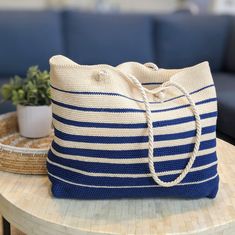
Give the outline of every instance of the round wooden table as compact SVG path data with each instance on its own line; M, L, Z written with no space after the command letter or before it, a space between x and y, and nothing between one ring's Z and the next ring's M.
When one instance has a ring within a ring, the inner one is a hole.
M50 184L46 176L26 176L0 172L0 212L7 221L20 230L29 235L57 235L74 234L78 235L111 234L138 234L142 235L161 234L217 234L230 235L235 234L235 147L221 140L217 140L218 149L220 181L220 190L215 200L208 199L192 200L168 199L114 200L93 201L53 199L50 193ZM8 225L5 221L5 232L7 235Z

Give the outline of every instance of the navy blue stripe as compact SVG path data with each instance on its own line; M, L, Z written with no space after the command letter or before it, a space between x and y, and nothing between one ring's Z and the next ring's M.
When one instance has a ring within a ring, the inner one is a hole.
M64 154L79 156L89 157L108 158L114 159L139 158L143 158L148 156L148 149L132 150L97 150L93 149L77 148L73 148L65 147L61 146L54 141L52 143L52 147L58 152ZM155 148L154 151L154 156L160 156L175 155L188 153L192 152L194 147L194 143L189 144L181 145L170 147L165 147ZM200 150L203 150L213 148L216 146L216 139L210 139L212 140L202 141L200 144Z
M88 172L102 173L121 174L146 174L150 173L148 163L121 164L90 162L62 158L58 156L51 151L49 151L48 155L48 159L60 165ZM157 172L161 172L175 170L180 170L184 169L190 159L178 159L176 160L169 160L155 163L155 168ZM216 152L212 152L214 153L207 154L197 157L192 167L198 167L209 164L217 160Z
M153 113L156 113L169 111L176 110L188 107L190 107L190 104L187 104L179 106L163 109L155 110L150 111ZM209 98L211 99L206 99L195 103L196 105L200 105L208 103L215 102L217 101L217 98ZM144 111L145 113L145 110Z
M167 197L180 198L188 198L196 199L205 197L214 198L218 192L218 188L219 178L218 176L213 179L199 184L185 185L180 185L172 187L162 187L136 188L94 188L82 186L78 186L69 184L57 179L50 175L49 177L52 183L52 192L54 196L59 198L84 199L109 199L132 198L148 198L159 197L163 198Z
M147 123L130 123L126 124L120 123L114 123L86 122L76 121L63 118L55 114L53 114L53 118L61 123L73 126L84 127L101 128L120 129L138 129L147 128ZM153 127L159 127L175 125L190 122L195 120L195 116L189 116L185 117L174 119L153 122ZM217 112L212 112L208 113L202 114L200 116L201 119L205 119L215 117L217 116Z
M148 142L148 136L121 136L123 137L115 136L98 136L78 135L70 134L62 132L55 128L55 136L63 140L76 142L91 143L112 144L120 144L139 143L143 143ZM191 137L194 137L196 134L196 130L193 130L189 131L171 134L155 135L154 137L154 141L166 141L179 139L183 139ZM202 135L215 132L216 128L215 124L214 126L210 126L204 127L202 129Z
M51 99L52 103L58 105L58 106L66 108L80 111L93 112L113 112L111 113L117 112L121 113L134 112L140 112L142 113L146 111L142 110L129 108L93 108L81 107L68 104L67 104L53 100L54 99Z
M68 91L57 88L52 85L51 86L52 88L58 91L66 93L74 94L91 95L102 95L113 96L117 96L125 98L138 102L143 103L143 101L142 100L138 100L124 95L118 93L108 92L86 92L72 91ZM211 87L214 87L214 84L209 84L211 85L206 86L192 92L190 92L190 94L194 94ZM184 95L181 95L176 97L163 101L165 102L168 102L179 98L184 97ZM149 103L151 104L155 104L160 103L162 102L154 101L152 102Z
M146 111L141 109L125 108L103 108L81 107L64 103L56 101L52 99L51 98L52 103L58 105L58 106L66 108L80 111L95 112L102 112L121 113L127 113L131 112L138 113L145 113ZM176 110L188 107L190 107L190 104L187 104L183 105L174 107L156 110L153 110L150 112L155 113L164 112L169 111ZM217 101L217 99L215 98L210 98L196 103L196 105L200 105L203 104Z
M161 82L149 82L145 83L142 83L142 85L160 85L164 83Z
M121 177L117 178L109 177L105 177L89 176L74 172L67 170L57 166L53 165L48 162L47 165L49 173L50 173L61 178L75 183L91 185L100 186L127 186L154 185L156 184L152 178L152 177L128 178ZM183 179L182 183L186 183L191 182L204 180L214 176L217 172L217 165L215 165L211 167L203 170L188 173L186 177ZM160 176L160 179L165 181L168 182L173 180L180 174L172 174L174 175L170 175Z

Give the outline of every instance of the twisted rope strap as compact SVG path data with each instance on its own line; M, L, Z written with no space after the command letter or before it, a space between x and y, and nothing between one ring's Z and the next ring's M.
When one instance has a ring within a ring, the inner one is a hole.
M148 129L148 135L149 139L148 146L149 144L148 157L149 169L152 176L152 177L157 184L164 187L171 187L176 185L180 183L186 176L189 172L193 165L199 150L200 145L201 133L201 123L200 116L197 110L196 106L189 93L180 85L172 81L169 81L163 84L158 91L157 90L154 94L156 94L170 87L170 86L174 86L175 87L183 93L189 102L192 109L192 111L195 117L196 127L196 138L193 152L185 168L178 177L174 180L169 182L165 182L160 179L155 171L154 162L153 157L154 159L154 141L153 126L152 115L150 106L146 93L147 92L153 93L153 92L146 90L138 80L137 78L132 75L128 75L128 79L135 84L135 85L140 91L142 95L145 106L147 123Z

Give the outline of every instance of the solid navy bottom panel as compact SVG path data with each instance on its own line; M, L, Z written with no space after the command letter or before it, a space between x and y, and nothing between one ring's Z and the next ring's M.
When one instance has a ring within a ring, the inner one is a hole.
M170 187L166 188L162 187L140 188L96 188L79 186L68 184L57 179L49 175L49 177L52 183L52 193L55 197L59 198L80 199L110 199L133 198L150 198L159 197L187 198L191 199L204 198L206 197L211 198L215 198L218 191L219 180L219 176L213 179L203 183L191 185L186 185Z

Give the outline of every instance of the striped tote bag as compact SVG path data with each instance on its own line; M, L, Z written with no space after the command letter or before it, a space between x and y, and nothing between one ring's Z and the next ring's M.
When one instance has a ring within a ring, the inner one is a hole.
M209 66L207 62L202 63L195 66L176 70L158 69L156 65L149 63L145 65L133 62L124 63L114 67L107 65L82 66L61 55L50 58L51 89L53 114L53 121L55 136L48 154L47 165L49 178L52 184L52 194L59 198L96 199L162 197L200 198L204 197L213 198L217 195L219 179L217 171L216 137L217 102L215 89Z

